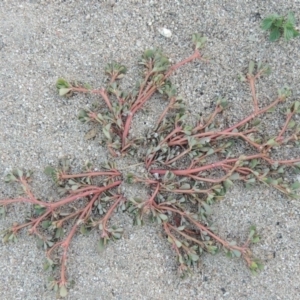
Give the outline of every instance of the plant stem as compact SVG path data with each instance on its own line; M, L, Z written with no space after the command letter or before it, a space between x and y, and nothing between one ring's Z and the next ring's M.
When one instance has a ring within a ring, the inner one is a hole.
M86 177L103 176L121 176L121 173L116 170L112 171L106 171L92 172L88 172L80 174L65 174L61 173L60 175L60 179L68 179L77 178Z
M249 83L252 97L254 106L254 111L256 114L259 110L258 104L258 100L256 95L256 91L255 84L256 76L255 76L248 74L247 79Z
M113 110L111 102L109 98L105 89L104 88L91 90L81 87L73 87L70 89L74 92L85 93L100 94L110 110L111 111L113 112Z
M120 195L115 202L114 202L106 213L104 217L98 221L93 223L93 225L94 227L101 223L102 223L103 229L104 232L106 229L106 225L113 212L119 204L124 198L122 195Z
M156 92L158 87L157 86L153 86L149 89L148 89L145 95L142 94L140 89L139 95L137 99L133 105L132 106L126 120L123 133L122 136L122 150L123 150L126 144L126 139L128 135L131 123L134 115L149 99ZM182 66L193 60L197 58L201 58L201 56L198 50L196 49L193 55L174 65L168 70L163 79L163 81L167 79L173 72ZM144 84L143 86L140 88L144 88Z
M209 119L206 121L205 125L200 124L193 129L192 132L193 133L195 134L200 131L205 129L206 127L210 125L216 116L216 115L222 111L222 108L218 105L217 105L214 112L210 115Z
M99 192L94 195L92 199L84 209L81 214L79 218L78 222L76 222L74 226L73 226L66 239L60 244L63 249L63 253L61 263L61 269L60 286L65 286L66 282L67 284L66 276L67 256L68 249L70 245L72 239L80 223L81 222L79 221L84 219L91 209L94 203L98 198L100 196L101 192Z
M163 113L161 114L159 119L158 120L156 124L159 125L162 121L170 108L172 108L172 107L174 104L176 100L176 97L172 97L169 102L168 106L164 109Z
M62 199L57 202L51 203L45 203L47 207L49 207L53 210L61 206L72 202L78 199L91 195L101 193L103 192L119 185L123 182L121 181L116 181L106 186L100 187L96 189L85 192L75 195L67 197Z
M172 66L166 74L165 77L166 80L171 74L182 66L198 58L201 59L201 55L198 49L196 49L192 55L178 63Z
M225 164L238 162L237 161L242 159L240 158L235 158L233 159L227 159L214 163L210 164L200 167L192 169L180 170L171 170L174 175L182 176L186 176L192 174L197 173L211 169L218 167L222 167ZM258 154L254 155L248 156L243 156L242 160L244 161L259 158L264 158L264 154ZM153 174L156 173L162 175L169 171L167 170L157 169L153 169L149 172Z

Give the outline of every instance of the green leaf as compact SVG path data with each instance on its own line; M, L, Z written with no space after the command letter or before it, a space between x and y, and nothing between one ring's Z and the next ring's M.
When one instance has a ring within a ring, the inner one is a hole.
M59 78L56 83L56 86L59 91L61 88L70 88L71 86L65 79L61 78Z
M60 297L64 297L63 298L67 296L68 292L65 286L64 285L60 287L59 291Z
M23 171L19 169L14 169L12 172L12 174L18 178L21 178L23 175Z
M258 119L254 119L252 123L253 126L258 126L261 122L262 121Z
M300 182L296 182L291 185L291 189L294 191L300 189Z
M288 124L288 128L293 128L296 124L297 123L293 120L291 120Z
M190 184L186 183L181 186L180 187L181 190L189 190L191 188Z
M254 69L255 65L254 61L250 61L249 64L249 69L248 70L249 74L253 74Z
M168 235L168 239L167 239L169 243L173 244L174 242L172 238Z
M205 210L205 213L208 215L212 214L212 210L210 206L211 205L206 204L208 203L203 202L202 205Z
M198 142L200 143L198 144L203 144L203 145L210 142L210 138L208 137L203 137L205 138L200 138Z
M229 178L231 180L239 180L240 178L240 177L239 173L235 172L237 173L233 173Z
M294 30L293 26L291 26L285 25L283 29L284 29L283 35L284 35L285 40L289 41L291 39L294 37Z
M196 49L200 49L203 48L207 40L207 38L206 37L202 37L200 34L196 33L195 32L192 36L192 40L195 45Z
M296 21L294 14L295 13L289 12L287 16L287 20L286 18L287 23L289 23L291 25L295 25Z
M46 229L50 227L52 223L50 220L46 220L41 223L43 229Z
M17 181L17 178L11 173L10 173L6 175L4 179L5 182L7 183L15 181Z
M278 19L277 17L275 21L274 19L274 23L272 24L274 24L274 28L277 27L278 28L282 28L284 19L283 17L278 17Z
M206 153L207 156L214 154L215 150L212 148L210 148Z
M251 241L253 243L258 243L260 241L260 237L258 236L256 236L252 238Z
M258 262L256 262L257 266L259 270L263 270L264 269L264 265L262 263Z
M124 231L124 229L122 228L118 228L114 229L114 233L115 232L123 233Z
M298 37L300 35L299 31L298 31L294 29L293 34L293 38Z
M90 84L86 83L83 85L86 89L91 90L92 88L92 86Z
M279 144L274 140L276 139L271 139L267 141L266 145L273 146L271 147L276 146Z
M233 183L230 179L226 179L228 180L225 180L223 184L224 184L225 189L228 190L233 184Z
M219 101L221 107L224 109L226 109L228 105L228 100L225 98L220 99L220 103Z
M258 165L259 161L256 159L252 159L254 160L251 160L250 164L250 168L253 169Z
M111 140L111 136L109 131L110 131L111 124L107 124L104 128L103 126L103 129L102 129L105 136L108 140Z
M103 238L101 238L98 244L97 248L99 252L100 252L104 251L105 247L105 239Z
M262 21L261 27L263 30L267 30L270 29L274 21L274 16L270 16L266 18Z
M258 268L258 264L257 266L256 262L252 262L250 266L250 269L253 270L257 270Z
M48 166L44 169L44 173L49 176L52 176L55 172L56 174L56 169L50 166Z
M179 240L175 240L175 243L178 248L179 248L183 245L182 244Z
M59 238L63 237L64 231L63 233L63 228L61 227L59 228L57 228L55 232L55 237L54 235L55 239L61 239Z
M46 208L42 206L38 205L34 205L35 213L36 214L40 216L41 215L45 212Z
M59 95L62 96L66 95L67 94L71 91L71 88L63 88L59 89Z
M112 234L115 239L120 239L122 236L122 234L118 232L113 232Z
M225 254L226 252L226 257L231 258L232 258L233 254L232 252L228 250L229 251L225 250L226 251Z
M280 35L280 30L277 28L273 28L270 33L269 40L271 41L275 41L279 39L281 34Z
M36 238L37 247L40 248L42 248L44 245L44 241L42 239L38 238Z
M267 113L271 113L275 111L275 107L270 108L268 111L267 109Z
M168 216L164 214L159 214L159 216L163 221L167 221L168 220Z
M246 77L241 73L238 74L238 79L242 82L246 82Z
M84 235L87 235L88 233L88 231L85 225L81 225L80 229L80 233Z
M233 254L237 257L239 257L237 258L241 257L241 252L237 250L232 250Z
M50 264L47 262L46 261L43 265L43 270L46 271L50 268Z
M188 253L189 258L193 261L198 261L199 260L199 256L196 254L192 253Z

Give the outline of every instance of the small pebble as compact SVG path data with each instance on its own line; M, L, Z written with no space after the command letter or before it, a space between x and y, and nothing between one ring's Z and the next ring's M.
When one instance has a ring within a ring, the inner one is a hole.
M163 36L167 38L170 38L172 35L172 33L169 29L165 28L158 28L158 32Z

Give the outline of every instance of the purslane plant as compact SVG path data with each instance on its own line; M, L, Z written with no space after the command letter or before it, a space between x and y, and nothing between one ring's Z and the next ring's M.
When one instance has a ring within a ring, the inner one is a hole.
M62 78L58 80L56 85L60 95L69 95L73 93L82 93L99 94L106 104L106 108L99 112L92 111L88 109L82 109L79 114L79 120L85 123L93 121L102 125L102 128L110 154L114 156L119 156L137 143L137 140L131 140L128 135L132 120L135 114L140 111L147 101L158 91L171 99L175 97L176 91L168 79L172 73L182 66L196 59L205 60L200 54L199 49L203 47L206 39L195 34L194 39L196 47L194 52L191 56L170 67L170 60L158 49L148 49L143 54L140 63L144 67L143 78L137 82L136 86L132 92L122 92L117 81L122 78L126 72L126 67L115 62L108 64L105 71L109 78L109 82L106 88L93 89L88 86L79 86L68 82ZM171 102L174 107L177 104L174 98Z
M171 244L179 263L179 272L184 275L195 265L203 252L215 253L223 248L228 257L242 257L254 274L262 268L261 262L253 256L249 247L260 240L255 226L251 226L248 238L242 243L225 240L217 234L211 219L212 210L211 205L217 200L221 200L236 180L243 181L247 187L259 182L273 187L290 197L297 198L300 182L289 183L284 175L287 171L300 172L300 158L286 160L272 158L272 149L293 143L299 146L300 128L293 118L300 112L300 103L297 101L285 111L286 118L281 130L277 135L264 140L259 135L259 117L271 111L286 100L290 93L288 89L279 90L277 99L262 108L256 93L256 81L270 71L268 67L250 61L248 73L240 76L241 80L248 83L253 101L253 112L242 120L227 128L219 127L217 120L228 105L227 99L218 99L214 112L206 118L201 117L197 124L189 124L185 106L169 79L170 75L183 65L196 59L207 61L200 52L206 40L196 33L193 37L195 51L190 57L172 66L166 56L158 49L146 50L142 56L141 63L144 69L144 75L131 93L122 91L118 82L126 72L126 68L115 62L108 65L105 71L109 78L107 88L93 89L87 85L72 84L64 79L59 79L56 85L61 96L70 96L74 93L84 93L99 94L101 101L97 110L84 109L79 112L79 119L83 122L96 122L100 124L110 154L114 157L132 153L137 144L143 149L143 161L148 174L138 177L135 173L126 175L126 182L146 185L149 190L149 199L131 198L127 199L114 190L123 182L122 175L115 165L108 165L105 171L94 171L89 169L82 174L69 174L68 167L65 162L61 171L47 166L46 171L59 186L59 193L68 195L55 202L44 202L37 199L30 190L28 183L29 176L19 170L7 175L7 181L16 181L21 184L25 193L25 197L0 200L2 214L6 205L23 202L31 203L34 209L33 215L28 222L21 225L14 225L4 233L3 242L14 241L19 230L28 226L31 233L37 236L39 245L47 249L47 261L44 269L54 269L57 264L61 264L61 270L55 279L51 278L49 287L55 289L64 297L67 293L67 281L66 272L67 250L76 231L85 233L94 226L101 231L99 251L112 239L121 238L122 228L108 227L108 221L112 213L118 208L133 215L135 224L141 225L146 217L161 225L166 237ZM170 101L158 118L154 131L146 134L145 138L136 139L130 138L129 133L133 117L151 98L157 91ZM241 155L235 154L234 144L237 139L247 145L249 154ZM66 229L70 230L64 239L64 233ZM96 181L98 177L105 178L101 181Z
M59 292L59 295L63 297L67 295L67 289L69 285L66 274L67 260L67 255L70 244L76 232L79 231L84 234L91 228L98 228L101 232L99 244L100 251L106 243L111 239L116 239L121 238L122 228L108 227L108 221L114 211L119 207L125 209L125 198L113 190L121 184L121 173L109 165L110 170L98 171L93 171L89 170L80 174L69 174L67 166L69 161L65 161L61 170L57 170L51 167L45 169L46 174L50 175L59 187L59 193L66 196L54 202L49 202L40 200L33 194L29 185L30 177L30 172L24 172L18 169L9 174L5 177L6 182L16 182L21 185L24 196L13 199L5 199L0 201L1 209L0 213L5 214L5 207L11 204L18 203L28 203L33 205L32 212L24 224L14 224L9 228L3 232L3 242L13 241L17 240L16 234L23 228L29 227L29 234L35 235L37 239L37 245L45 250L47 259L44 265L44 270L53 270L60 264L60 272L54 277L50 277L48 287ZM96 183L95 177L104 177L103 181Z

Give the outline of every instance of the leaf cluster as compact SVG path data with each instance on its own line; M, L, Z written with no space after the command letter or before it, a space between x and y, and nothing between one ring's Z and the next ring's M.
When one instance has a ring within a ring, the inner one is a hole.
M289 12L287 16L281 16L277 14L274 14L267 17L262 21L261 27L263 30L270 31L270 33L269 37L270 41L274 41L278 40L282 35L286 41L288 41L293 38L299 36L299 32L295 27L296 19L295 21L294 13L290 12Z
M104 138L102 143L106 144L111 155L115 156L119 156L123 153L128 152L133 156L141 140L129 138L129 132L133 116L144 107L147 101L152 97L154 93L159 92L165 98L170 100L169 110L183 108L180 97L176 97L176 89L167 78L178 68L183 64L196 58L200 55L197 51L205 45L206 38L196 34L193 39L196 49L194 54L189 58L176 66L171 67L170 61L166 55L159 49L155 48L145 50L140 59L139 64L143 66L142 78L137 81L135 87L130 91L124 91L119 84L119 79L123 78L127 70L126 67L116 62L109 63L105 68L105 74L108 75L108 83L105 88L97 89L93 89L74 84L72 85L66 80L61 78L57 81L56 86L61 96L68 96L75 93L100 94L107 106L99 105L95 108L89 108L81 109L78 116L79 120L84 123L93 122L101 125ZM93 132L90 136L95 137Z
M34 196L28 184L30 173L17 169L10 173L5 178L6 182L14 182L20 184L22 188L22 197L15 199L0 200L0 214L5 215L5 206L17 202L26 202L32 205L31 211L28 215L24 224L19 224L15 223L9 228L2 232L2 243L17 242L17 234L22 228L29 227L29 233L35 235L37 247L43 249L47 254L47 258L44 266L44 270L54 272L54 277L50 278L48 288L57 292L61 297L65 297L70 284L66 279L66 270L67 251L74 234L78 231L83 234L87 234L92 228L99 228L105 235L107 240L115 240L121 238L123 228L108 228L107 223L112 214L119 206L124 210L124 197L113 192L113 188L118 186L122 181L116 180L121 174L114 169L112 164L108 164L106 167L109 171L97 171L99 172L88 171L81 174L70 174L70 160L62 159L59 168L54 168L49 166L45 168L45 173L50 176L58 186L59 193L65 197L53 202L41 201ZM105 177L100 181L95 179L104 175ZM57 274L60 266L60 275ZM89 169L90 164L86 164Z

